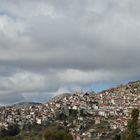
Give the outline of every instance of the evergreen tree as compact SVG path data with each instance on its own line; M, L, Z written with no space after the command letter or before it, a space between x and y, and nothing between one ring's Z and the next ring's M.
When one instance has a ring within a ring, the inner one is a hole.
M138 138L138 132L137 134L138 126L138 121L139 113L139 109L133 109L131 115L131 119L128 123L128 134L126 138L126 140L137 140Z

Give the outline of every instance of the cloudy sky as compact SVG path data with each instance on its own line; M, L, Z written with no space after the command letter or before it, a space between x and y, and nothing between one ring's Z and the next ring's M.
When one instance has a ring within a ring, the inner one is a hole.
M100 90L104 88L126 82L127 81L136 80L140 79L140 32L140 0L131 1L133 0L0 0L0 79L0 104L8 104L27 100L34 101L44 102L49 98L57 94L65 92L70 92L80 90Z

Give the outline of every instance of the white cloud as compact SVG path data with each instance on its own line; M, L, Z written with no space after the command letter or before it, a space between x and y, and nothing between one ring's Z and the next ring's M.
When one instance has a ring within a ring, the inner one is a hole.
M39 99L41 101L47 95L51 96L60 92L64 92L71 91L68 89L78 89L85 88L95 83L113 82L124 81L130 79L139 79L140 61L139 48L140 40L140 22L139 15L140 11L139 9L140 3L138 0L134 1L128 0L77 0L59 0L59 4L57 0L47 0L49 1L41 0L32 0L28 1L16 0L11 1L7 0L1 1L0 10L0 96L2 99L0 102L6 98L10 100L7 96L12 97L13 95L12 102L25 99L24 98L35 99L42 95Z

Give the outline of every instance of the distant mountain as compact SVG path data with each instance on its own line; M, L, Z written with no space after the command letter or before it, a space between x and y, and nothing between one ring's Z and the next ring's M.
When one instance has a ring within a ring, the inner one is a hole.
M19 108L23 108L31 106L40 105L42 105L42 103L34 102L22 102L12 105L12 107Z

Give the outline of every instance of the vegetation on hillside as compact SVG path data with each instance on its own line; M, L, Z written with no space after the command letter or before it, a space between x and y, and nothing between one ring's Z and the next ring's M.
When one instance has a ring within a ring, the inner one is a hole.
M72 136L62 127L60 126L52 126L54 127L49 127L44 134L44 139L47 140L73 140Z
M0 140L73 140L72 136L69 133L65 128L59 125L55 124L53 124L49 126L48 127L34 124L35 125L26 125L21 131L17 133L17 126L13 125L9 130L3 130L6 131L2 134L1 132ZM16 126L16 130L15 128Z
M128 133L126 139L127 140L139 140L140 138L139 134L138 133L138 127L139 129L138 125L139 111L139 109L133 109L131 115L131 119L128 123L128 127L127 132Z

